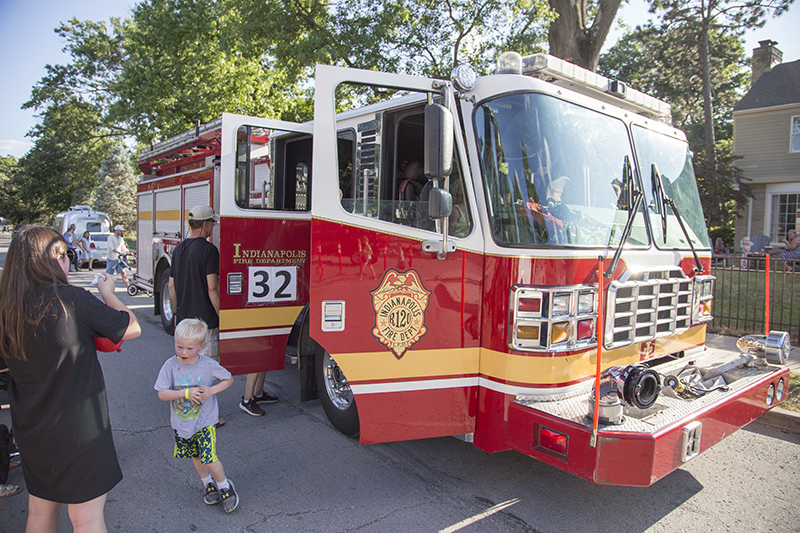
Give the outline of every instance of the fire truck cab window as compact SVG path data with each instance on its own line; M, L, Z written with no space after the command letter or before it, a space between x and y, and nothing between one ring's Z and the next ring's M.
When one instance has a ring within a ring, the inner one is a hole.
M620 120L546 95L522 93L500 97L477 106L475 120L479 154L494 239L500 244L527 245L613 247L618 245L631 209L623 199L627 187L640 187L632 170L633 153L626 125ZM632 231L627 241L628 246L646 246L649 241L644 216L644 210L642 205L633 218Z
M633 138L644 183L645 199L653 228L653 236L657 247L686 249L690 246L673 210L666 206L666 242L662 226L662 217L653 215L660 215L665 206L657 204L653 171L653 164L658 169L665 194L675 202L679 213L695 248L706 248L709 243L706 227L692 163L691 153L688 144L681 140L637 126L633 126Z
M436 222L428 217L428 196L430 189L436 185L424 176L422 165L424 158L424 102L418 100L411 105L400 106L357 119L354 124L356 133L355 160L347 159L352 152L352 145L343 146L340 133L339 148L341 205L347 211L355 215L374 218L401 225L433 232L438 231ZM448 235L464 238L473 230L458 158L454 153L453 171L449 178L440 181L439 186L447 188L453 197L453 210L448 227ZM342 160L353 161L355 172L342 172Z
M238 206L244 209L292 211L309 211L309 189L311 185L312 138L307 136L300 137L262 128L242 125L237 132L237 165L235 181L235 199Z

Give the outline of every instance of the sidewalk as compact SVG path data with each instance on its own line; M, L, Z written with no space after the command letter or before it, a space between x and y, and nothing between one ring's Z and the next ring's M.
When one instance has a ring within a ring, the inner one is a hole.
M776 407L758 418L758 422L790 432L800 434L800 413ZM736 342L739 337L733 336L720 335L708 333L706 339L706 345L713 348L723 349L733 351L737 351ZM794 345L790 352L787 364L792 372L800 374L800 347Z

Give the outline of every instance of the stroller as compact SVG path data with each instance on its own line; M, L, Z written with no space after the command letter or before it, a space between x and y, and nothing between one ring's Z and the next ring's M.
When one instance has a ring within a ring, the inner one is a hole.
M136 283L135 274L130 264L129 259L129 254L119 256L120 264L128 273L129 284L127 288L127 291L130 296L135 296L140 292L146 293L147 295L151 295L152 293L149 289Z

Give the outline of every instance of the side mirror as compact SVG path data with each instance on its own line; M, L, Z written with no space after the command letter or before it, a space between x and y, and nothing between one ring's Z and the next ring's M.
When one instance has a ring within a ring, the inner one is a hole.
M451 172L453 152L453 116L447 108L438 104L430 104L425 106L424 155L424 174L428 179L438 180L449 176Z
M449 217L452 211L452 195L443 189L439 188L431 188L428 201L429 213L429 218L436 220L445 219Z

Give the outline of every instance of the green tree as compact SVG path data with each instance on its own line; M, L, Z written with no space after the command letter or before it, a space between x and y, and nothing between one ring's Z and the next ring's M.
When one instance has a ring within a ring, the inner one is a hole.
M107 213L115 225L120 224L130 230L136 228L136 212L137 200L136 196L138 179L133 170L130 160L130 155L122 142L117 140L111 148L110 152L97 173L99 184L96 189L95 209Z
M254 16L243 23L243 39L252 46L263 50L279 64L285 66L290 76L310 75L314 64L319 63L385 71L446 77L458 63L467 62L480 71L488 71L500 51L511 48L524 54L539 49L546 36L546 26L554 15L544 0L451 0L441 3L419 0L340 0L331 3L318 0L298 0L283 2L264 2L260 0L242 0L254 6L249 10Z
M50 106L40 116L40 121L31 134L35 139L34 145L19 162L23 170L16 175L17 198L28 210L31 217L51 216L86 198L86 192L96 185L95 174L110 144L106 135L97 130L99 119L96 109L91 105L71 97Z
M7 218L13 223L17 223L21 221L19 204L16 200L16 187L14 178L19 171L19 165L16 157L10 155L6 156L0 156L0 216Z
M52 67L34 89L29 107L45 108L67 95L92 104L102 117L97 129L112 135L131 135L144 145L186 130L198 120L205 122L227 111L296 121L311 119L311 88L306 80L316 63L337 64L361 68L444 76L458 63L465 60L486 71L502 48L512 47L524 53L536 50L545 38L544 28L552 14L545 0L451 0L445 3L432 3L427 0L339 0L332 3L319 0L294 0L283 2L256 0L145 0L134 6L130 20L112 19L111 25L73 20L57 28L73 61L69 65Z
M42 199L37 199L35 195L30 193L30 185L32 181L25 173L25 169L18 162L13 164L5 176L0 176L0 186L4 189L0 193L0 212L11 221L16 224L21 224L45 221Z
M121 70L124 59L122 45L125 28L130 25L130 21L112 18L110 22L112 31L107 31L105 22L80 21L74 18L62 24L53 31L66 43L62 51L71 57L71 62L66 65L45 65L46 74L32 89L30 100L24 104L22 108L41 110L71 100L79 101L93 106L100 117L104 115L110 102L115 99L113 86ZM112 124L104 124L108 128Z
M131 20L112 19L110 25L73 19L55 30L66 43L64 51L70 54L71 62L67 65L46 66L47 73L33 89L31 98L24 107L40 110L56 106L65 99L73 99L91 106L97 113L95 131L108 136L133 136L144 144L184 131L198 120L206 121L228 112L280 117L293 101L290 89L279 68L266 58L263 50L243 48L239 24L250 17L231 0L147 0L134 6Z
M122 133L116 126L104 120L111 93L109 88L119 66L117 50L120 40L108 39L103 23L73 21L54 30L67 42L64 49L74 60L68 65L46 66L46 75L32 88L31 99L22 107L39 111L39 122L27 135L35 140L33 146L20 161L21 169L15 179L15 195L25 210L26 221L44 219L75 204L91 205L96 181L95 175L102 159L108 151L111 137Z
M113 85L114 99L109 108L109 120L124 125L127 131L141 142L147 143L182 132L199 120L205 122L218 117L225 112L280 118L295 102L293 92L303 93L297 86L298 80L288 80L282 68L266 56L263 49L247 46L240 26L243 20L249 20L252 14L244 11L249 5L227 0L148 0L134 6L132 21L124 27L123 54L125 61Z
M733 224L736 214L736 205L745 202L750 190L742 180L742 173L735 166L735 159L732 152L732 110L747 84L747 77L742 67L745 62L745 53L741 39L733 35L715 31L710 34L709 45L712 82L715 87L716 103L713 109L713 123L716 130L715 154L717 170L711 173L706 149L704 104L702 92L697 90L702 84L702 67L698 50L700 43L696 29L686 26L678 26L666 29L648 25L628 32L601 58L598 71L607 76L625 81L631 86L670 103L672 107L672 120L674 125L685 132L694 156L693 160L705 216L709 226L721 226Z
M391 2L376 0L345 0L339 2L332 20L337 40L346 46L338 49L338 59L352 66L447 78L453 68L462 62L470 64L479 71L487 72L501 52L509 48L524 54L541 50L547 25L555 16L544 0L452 0L442 3L434 3L424 0L395 0ZM369 20L376 15L382 27L377 40Z
M684 28L696 36L698 60L700 64L701 88L703 107L704 141L705 156L703 169L708 175L708 179L717 179L719 172L716 149L716 134L714 125L714 115L712 59L712 47L711 42L714 34L741 37L747 29L758 28L764 25L768 14L778 16L787 11L793 0L651 0L651 12L661 12L664 30L680 27Z

